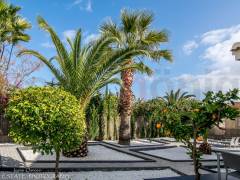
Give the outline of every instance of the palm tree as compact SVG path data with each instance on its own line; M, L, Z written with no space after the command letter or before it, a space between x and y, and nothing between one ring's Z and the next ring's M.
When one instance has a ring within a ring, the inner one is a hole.
M2 61L3 56L5 49L5 43L7 39L7 35L9 32L9 26L10 26L8 13L9 7L7 3L3 0L0 0L0 28L1 26L0 31L0 39L1 51L0 60Z
M163 43L168 42L168 36L165 31L153 30L150 27L153 21L153 14L149 12L143 11L132 11L122 10L121 15L121 23L119 26L110 20L106 22L102 25L100 29L103 35L110 37L114 37L116 40L114 48L132 48L136 47L145 51L149 53L148 59L151 59L157 62L162 58L171 61L172 59L171 53L167 50L160 50L159 45ZM120 121L119 138L119 144L130 144L130 123L132 108L132 103L133 97L132 88L134 73L135 71L132 69L128 69L121 72L121 78L123 82L122 87L120 91L120 98L119 107L121 122ZM125 65L133 65L138 62L142 60L143 56L134 55L125 59ZM146 65L145 68L151 70Z
M30 40L30 36L24 32L26 31L26 30L31 28L31 27L30 23L23 18L18 14L17 14L21 9L21 8L16 6L10 5L8 9L7 18L9 22L9 27L6 39L11 46L8 60L6 65L5 72L5 73L8 71L14 46L18 44L21 41L27 42Z
M195 95L189 94L187 93L189 92L183 92L183 94L179 88L178 90L174 92L175 91L171 90L170 93L166 93L166 95L162 98L168 106L169 105L173 105L177 103L178 102L182 101L182 100L190 98L195 97Z
M100 89L110 83L122 84L121 82L115 75L126 69L131 68L137 69L145 72L144 66L140 63L129 65L124 64L124 60L136 55L146 55L149 53L141 49L131 47L123 49L117 49L113 50L110 48L115 39L112 37L101 37L95 41L85 45L81 43L82 35L81 30L77 30L74 40L67 38L67 41L70 47L69 52L68 50L52 28L47 23L42 17L38 17L38 23L41 28L49 33L56 50L56 56L49 59L45 57L38 52L33 50L22 50L19 55L27 54L35 56L49 68L57 80L57 84L78 98L81 110L85 112L86 108L92 97L96 95ZM81 156L85 156L87 151Z
M0 33L0 39L1 51L0 60L3 61L3 56L5 51L6 45L10 45L10 52L7 60L5 59L7 61L2 62L5 67L4 66L4 71L5 77L9 67L14 47L17 44L21 41L27 42L31 39L29 35L24 32L31 27L30 23L23 18L18 14L21 9L20 7L12 5L7 4L4 0L0 0L0 28L1 26Z

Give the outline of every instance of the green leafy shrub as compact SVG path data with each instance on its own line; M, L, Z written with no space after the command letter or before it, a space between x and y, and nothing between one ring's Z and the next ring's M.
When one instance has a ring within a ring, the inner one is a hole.
M136 131L136 138L154 138L158 136L160 130L156 128L156 124L159 123L163 123L165 119L163 116L162 112L165 107L164 101L163 100L159 98L154 98L156 99L146 100L148 101L139 100L134 103L133 107L132 120L132 124L136 124L134 123L137 122L138 118L142 118L144 121L142 126L136 127L139 129L134 129L137 128L133 126L130 128L133 128L131 134L135 134ZM161 127L161 131L163 131L165 127ZM165 136L167 135L162 133L161 135Z
M86 132L86 128L84 116L77 100L74 96L60 89L51 87L33 87L14 91L11 95L6 114L11 124L10 135L16 143L30 144L34 151L39 151L43 154L47 154L56 152L56 177L58 177L58 165L60 152L73 149L80 145Z
M99 133L99 117L98 110L95 106L91 106L89 112L90 110L90 115L89 130L89 137L91 140L95 140Z
M103 140L104 138L104 126L103 109L103 100L101 95L99 94L92 98L85 112L86 112L87 129L88 129L89 138L93 140Z

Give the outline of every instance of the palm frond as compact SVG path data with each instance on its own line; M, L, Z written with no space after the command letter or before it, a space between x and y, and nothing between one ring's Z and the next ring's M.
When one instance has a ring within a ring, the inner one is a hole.
M108 21L103 23L100 27L100 32L104 35L108 37L110 36L112 37L116 37L117 42L120 44L121 44L123 40L122 41L122 36L120 31L119 30L117 26L112 20L108 20Z
M172 105L177 103L183 100L190 98L195 97L195 95L189 94L187 93L189 92L185 92L181 93L181 89L178 89L178 90L174 92L175 91L171 90L170 93L165 92L167 93L166 94L162 99L166 100L165 101L168 105Z
M67 66L70 66L69 60L69 56L67 51L63 44L55 32L42 17L38 16L37 18L40 29L41 28L49 33L53 43L54 43L57 52L59 59L58 57L59 62L63 69L68 68Z
M121 16L122 30L126 33L132 32L136 32L137 28L138 12L125 9L124 8L121 12Z
M157 30L151 30L151 25L153 21L154 17L152 13L147 11L134 11L123 9L120 16L121 24L118 25L111 20L104 22L100 28L101 33L105 36L110 37L115 37L116 41L112 43L111 47L115 47L123 49L127 49L131 48L140 49L146 53L140 53L136 54L131 57L132 61L137 62L136 59L141 58L148 57L148 58L158 62L162 58L168 61L172 61L172 53L168 50L164 50L160 49L160 44L168 42L168 34L166 30L159 31Z
M29 54L34 56L46 64L58 81L57 83L65 89L65 90L70 92L78 98L82 107L85 107L92 97L103 87L110 83L121 84L121 80L117 76L121 71L129 68L139 70L143 72L151 73L150 68L141 63L136 63L129 66L124 63L126 60L136 56L150 56L149 52L144 49L137 47L119 48L117 49L111 48L113 43L117 41L116 37L104 35L92 42L87 44L81 44L81 30L77 31L74 40L68 40L70 47L71 47L69 51L60 40L55 32L42 17L38 17L39 26L50 34L52 40L56 50L56 55L54 58L54 63L52 62L53 58L49 59L44 57L38 52L30 50L24 50L19 55Z
M74 46L71 39L68 37L66 39L72 51L73 51L74 47Z
M142 34L143 36L144 32L145 32L149 29L154 19L154 16L152 12L148 11L141 11L143 12L139 12L138 20L138 24L139 28L141 31L140 31Z
M81 35L82 37L81 32L81 30L78 30L75 37L74 41L73 50L73 60L74 68L78 67L77 66L77 62L78 64L81 48Z

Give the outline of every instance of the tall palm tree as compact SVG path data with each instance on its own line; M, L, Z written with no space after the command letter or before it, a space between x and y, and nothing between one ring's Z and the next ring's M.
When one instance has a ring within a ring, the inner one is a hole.
M9 25L9 22L7 18L8 11L9 7L7 3L3 0L0 0L0 42L1 46L2 44L5 40L5 38L4 38Z
M119 26L110 20L104 23L101 27L101 31L105 36L112 37L116 38L115 47L124 49L138 47L138 48L148 52L149 56L148 59L151 59L157 62L162 58L171 61L172 57L170 51L160 49L160 44L168 42L168 36L165 31L155 30L151 29L151 25L153 21L153 14L149 12L143 11L134 11L122 10L121 15L121 23ZM133 97L132 88L134 73L134 69L128 69L121 72L121 78L123 82L123 85L120 91L120 100L119 107L121 122L120 121L119 138L119 144L130 144L130 123L132 108L132 103ZM142 56L134 55L125 59L125 65L132 65L142 60Z
M30 23L19 15L18 13L21 9L21 8L16 6L10 5L8 9L7 18L9 22L8 25L9 23L8 31L6 39L11 46L9 56L6 65L5 72L7 72L9 68L9 66L11 59L14 46L18 44L20 41L27 42L30 40L30 36L24 32L26 31L26 30L31 28L31 27Z
M32 27L31 26L29 22L23 18L18 14L21 9L20 7L12 5L7 4L4 0L1 0L0 3L0 41L1 49L0 60L3 61L3 56L5 51L6 45L10 45L10 52L7 60L3 62L5 63L2 62L4 66L4 74L6 74L8 70L12 55L14 46L20 42L21 41L27 42L30 40L30 36L24 32L28 29Z
M175 91L171 90L170 93L166 93L166 95L162 98L166 103L168 105L172 105L177 103L178 102L182 101L182 100L190 98L195 97L195 95L189 94L187 93L189 92L181 92L181 91L179 88L178 90L174 92Z
M74 95L78 98L82 112L84 113L88 104L92 97L96 95L100 89L110 83L114 83L121 84L121 82L115 75L126 69L131 68L137 69L143 71L148 71L142 63L126 65L124 60L136 55L147 55L149 52L132 47L121 49L111 49L112 44L116 39L112 37L101 37L95 41L85 45L81 43L82 35L81 30L77 30L74 40L68 38L67 41L70 47L69 52L68 50L52 28L48 24L42 17L38 17L38 23L41 28L49 33L56 50L56 56L49 59L45 57L38 52L33 50L22 50L19 55L29 54L35 56L44 63L51 71L57 80L58 85ZM86 152L82 155L82 156L86 155Z
M0 43L1 47L0 52L1 52L0 57L0 61L2 61L3 56L5 49L5 43L7 40L7 35L9 32L10 23L9 21L8 14L9 6L4 0L0 0Z

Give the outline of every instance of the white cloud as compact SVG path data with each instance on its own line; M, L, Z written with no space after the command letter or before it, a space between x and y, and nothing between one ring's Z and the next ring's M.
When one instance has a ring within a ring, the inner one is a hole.
M238 26L233 26L229 28L220 29L214 30L204 33L201 37L201 43L208 45L213 45L223 41L229 39L232 34L234 34L239 31L240 25L236 25Z
M198 45L195 41L191 40L191 41L186 42L183 47L183 50L186 55L190 55L193 51L195 49L199 46Z
M76 6L80 8L80 9L88 12L92 12L93 11L92 4L91 0L76 0L72 2L68 7L68 9L70 9Z
M240 88L240 62L235 61L233 56L230 50L233 43L240 41L240 24L232 27L222 29L218 29L204 33L199 40L201 42L200 45L204 49L201 55L202 58L207 61L205 68L208 69L208 72L200 74L184 74L180 76L175 78L177 80L181 82L185 89L191 92L200 91L204 92L208 90L216 91L221 90L225 91L229 89L236 88Z
M87 10L85 11L92 12L92 4L90 0L88 0L87 4L85 9Z
M95 33L87 35L84 39L84 43L88 43L92 41L97 40L99 38L100 34L96 34Z
M43 42L45 43L41 43L41 46L45 48L54 48L54 45L52 43L48 42Z
M63 32L64 37L67 38L73 39L75 37L76 33L76 31L74 30L67 30Z
M73 5L78 5L82 3L82 0L75 0L73 3Z

